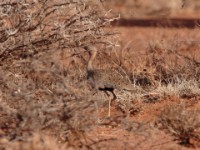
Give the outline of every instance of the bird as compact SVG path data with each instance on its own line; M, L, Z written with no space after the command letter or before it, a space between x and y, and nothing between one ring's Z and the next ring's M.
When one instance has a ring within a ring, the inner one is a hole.
M89 58L87 66L87 78L88 82L92 88L96 91L103 91L109 98L109 93L111 93L113 97L112 100L110 97L109 100L108 117L110 117L110 114L111 102L117 99L117 97L114 91L115 89L120 90L126 90L130 91L135 90L134 86L133 85L127 77L124 77L120 74L115 71L111 70L99 69L94 69L93 65L93 61L94 61L98 52L97 48L94 46L88 45L90 46L84 46L83 48L88 52L90 57Z

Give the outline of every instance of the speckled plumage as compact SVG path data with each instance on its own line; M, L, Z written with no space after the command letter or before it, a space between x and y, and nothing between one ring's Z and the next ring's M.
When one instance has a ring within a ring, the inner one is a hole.
M104 89L109 88L121 90L131 90L133 86L132 85L129 80L118 73L114 71L108 70L95 69L93 70L88 70L87 73L87 79L93 84L92 86L97 89Z

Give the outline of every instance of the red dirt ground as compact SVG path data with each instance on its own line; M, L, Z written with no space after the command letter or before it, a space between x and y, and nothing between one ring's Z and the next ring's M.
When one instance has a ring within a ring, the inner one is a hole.
M192 147L186 147L179 145L178 141L175 141L170 135L163 132L155 128L154 128L153 124L155 120L162 110L167 107L179 104L183 101L187 103L189 109L200 109L200 102L199 104L200 97L197 98L196 103L194 103L194 99L180 99L176 97L172 97L170 98L154 104L149 104L141 103L142 107L142 111L136 115L130 117L127 119L133 122L133 124L130 126L134 126L132 130L127 130L120 126L118 126L100 125L93 129L88 133L90 138L94 140L107 139L108 141L100 143L104 144L109 141L109 143L110 149L129 149L148 150L153 149L151 150L175 149L179 150L178 149L184 150L195 149ZM112 109L112 117L114 117L120 114L119 110L116 110L113 106ZM139 125L136 123L136 126L134 123L136 122L146 122L146 123L151 125L151 127L146 126L143 124ZM200 144L195 141L190 142L196 146L200 146L198 145ZM104 116L105 116L107 111L105 108L104 112ZM136 127L134 130L135 125ZM101 117L103 116L102 114Z

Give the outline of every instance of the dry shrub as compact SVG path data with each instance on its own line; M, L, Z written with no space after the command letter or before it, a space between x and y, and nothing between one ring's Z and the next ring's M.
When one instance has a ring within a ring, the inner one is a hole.
M9 1L8 0L0 3L1 22L0 34L1 32L0 40L0 44L1 48L0 55L1 65L3 60L8 59L17 59L29 57L39 53L49 51L51 50L56 51L67 48L72 48L82 46L87 44L96 43L106 43L106 37L112 34L104 31L103 27L107 26L111 21L108 17L108 14L105 18L105 12L100 2L96 1L87 0L73 1L67 0L51 1L47 0L43 1L32 1L34 0L22 1L20 2L15 0Z
M124 60L129 60L121 63L122 65L118 64L119 68L123 69L129 77L135 86L141 88L141 92L137 91L136 93L140 96L132 99L142 98L146 102L156 102L161 99L166 95L174 95L179 96L182 98L191 98L196 97L200 95L200 82L199 78L200 72L200 63L197 58L191 56L196 54L191 51L191 55L187 55L180 50L183 44L187 46L188 40L179 42L178 39L173 41L169 41L165 38L155 41L149 43L149 47L145 50L146 52L145 56L140 56L142 60L138 59L139 63L135 63L130 55L131 52L125 49L121 53L125 56Z
M187 80L195 80L199 83L199 79L198 77L200 74L200 63L197 58L193 57L189 55L182 54L180 51L181 45L182 43L186 43L188 41L178 42L178 39L175 39L175 41L168 41L164 39L158 41L150 43L149 45L149 49L147 52L148 56L148 66L146 67L150 67L155 68L154 74L154 78L158 81L165 84L172 83L176 83L179 79L182 80L182 79Z
M176 105L174 106L170 106L164 109L160 114L156 122L156 126L160 129L165 131L165 132L170 134L175 137L175 139L179 141L181 145L182 144L187 146L191 146L192 145L192 141L198 141L197 144L200 140L200 112L196 110L187 110L184 106L180 105Z
M200 63L197 58L193 57L192 56L193 53L191 51L191 55L188 55L183 53L182 54L180 49L182 44L186 43L188 41L182 42L184 41L178 42L168 41L164 39L150 43L149 45L149 49L147 51L147 61L146 70L141 77L141 73L136 76L135 80L142 85L142 81L147 81L150 83L150 87L154 87L154 92L155 92L161 95L165 94L170 95L176 95L184 98L190 98L198 96L200 93L199 89L200 85L199 74L200 76ZM142 79L141 81L138 79ZM145 87L147 87L146 84Z
M104 27L108 26L111 20L106 13L99 1L83 0L52 0L37 1L33 0L22 1L12 0L0 1L0 25L0 81L0 120L1 138L5 138L9 141L22 141L26 142L28 137L31 137L35 131L51 132L52 137L62 142L66 142L69 146L78 148L86 146L85 134L90 128L96 124L97 118L97 112L95 99L91 95L84 81L85 77L84 72L79 68L73 68L73 70L66 70L62 63L55 61L55 57L61 58L65 52L68 56L67 60L77 56L79 57L81 53L79 47L86 45L102 43L105 44L111 43L108 37L114 34L105 30ZM84 66L81 61L79 66Z
M172 95L177 96L181 98L187 99L196 98L200 95L200 89L197 81L195 80L189 80L189 81L184 79L180 79L178 77L175 81L174 79L175 83L169 83L166 85L162 85L160 84L155 91L156 92L160 94L161 95Z
M38 133L37 134L35 133L30 139L30 137L26 140L28 141L21 141L11 142L4 140L1 141L1 144L4 144L7 150L63 150L67 148L65 145L59 144L60 143L56 142L56 139L54 139L51 137L46 135L42 135Z

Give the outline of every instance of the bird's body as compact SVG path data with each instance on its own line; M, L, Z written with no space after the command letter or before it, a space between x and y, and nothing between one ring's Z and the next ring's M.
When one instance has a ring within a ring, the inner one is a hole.
M108 92L111 92L113 96L113 98L109 100L109 111L108 116L110 116L110 107L111 101L116 99L117 98L114 92L115 89L122 90L133 90L133 86L127 78L112 70L94 69L92 64L94 59L95 59L97 53L97 49L95 47L91 46L87 46L83 48L88 51L90 55L90 58L88 62L87 71L87 79L93 89L103 91L107 94L105 95L109 95Z
M127 90L131 90L133 86L132 85L130 86L131 83L130 82L127 78L118 73L114 71L108 70L95 69L93 70L88 70L87 73L87 78L90 83L91 83L92 87L97 89L99 90L108 89Z

